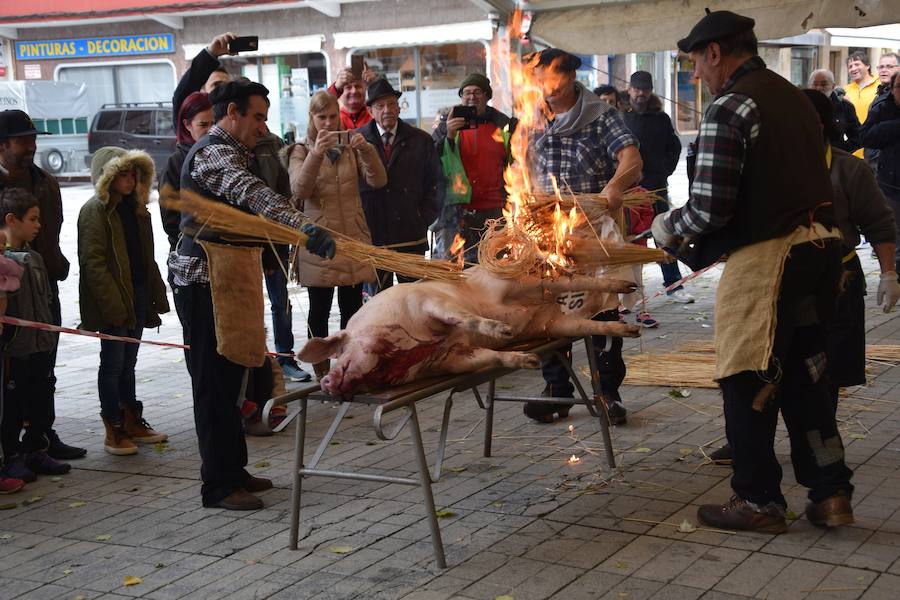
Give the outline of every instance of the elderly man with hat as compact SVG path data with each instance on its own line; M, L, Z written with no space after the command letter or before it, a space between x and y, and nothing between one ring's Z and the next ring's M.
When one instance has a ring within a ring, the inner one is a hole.
M440 166L432 138L425 132L400 120L401 108L399 102L401 92L395 90L387 80L379 78L368 85L366 104L373 120L358 130L366 140L375 146L386 167L388 182L384 187L374 188L360 178L360 193L363 207L374 245L387 247L400 252L424 255L427 245L427 228L437 218L440 208L437 198L437 187L441 179ZM394 272L377 270L377 282L364 284L364 292L371 296L393 284ZM414 280L398 274L400 283Z
M660 247L680 248L695 269L729 255L716 293L716 378L723 392L726 434L733 451L733 497L728 502L700 506L698 516L701 523L718 528L778 533L786 531L786 501L780 490L782 470L773 447L780 408L790 437L792 461L797 482L809 488L806 516L815 525L829 527L853 523L851 471L845 464L843 446L831 405L824 327L832 317L841 273L841 240L832 209L832 188L826 165L826 148L821 125L811 101L792 84L769 69L758 55L753 20L727 11L709 12L677 46L695 62L694 77L703 81L715 98L706 109L697 142L697 158L690 198L685 206L655 217L652 232Z
M444 169L445 186L459 185L461 179L468 184L471 193L467 204L450 204L445 201L440 220L442 227L436 234L444 241L439 245L446 251L458 233L465 241L465 261L471 264L477 262L477 250L486 220L500 218L506 201L504 171L509 161L509 141L514 124L508 116L488 105L493 93L488 77L478 73L473 73L464 78L459 87L460 105L475 108L475 119L467 119L451 111L446 120L442 120L432 135L439 156L457 153L464 168L464 173L451 173Z
M552 193L554 180L560 188L578 193L601 193L608 198L610 209L617 211L621 208L623 191L640 181L642 164L637 138L628 130L619 112L584 87L576 78L576 71L581 64L579 57L552 47L532 56L530 64L543 89L546 126L532 135L528 151L531 175L535 185L544 191ZM626 411L618 390L625 376L625 366L622 356L622 339L594 336L602 393L610 420L614 424L625 424ZM546 385L542 395L556 399L573 397L574 388L564 365L556 358L541 366ZM529 402L524 405L525 414L536 421L548 423L554 421L554 413L561 417L567 416L570 405L544 402ZM616 322L619 318L617 304L595 316L596 320Z
M61 252L59 240L63 221L63 213L60 189L57 181L51 174L34 164L37 136L49 133L38 130L28 114L20 110L5 110L0 113L0 192L8 188L22 188L38 199L40 212L41 230L31 244L32 248L40 254L45 264L52 294L51 310L54 324L61 325L61 308L59 298L59 282L67 278L69 271L69 262ZM50 414L26 414L25 419L36 428L40 427L48 445L46 456L64 461L80 458L86 455L86 449L65 444L53 429L55 418L54 402L50 402ZM31 470L39 474L52 472L54 465L33 464ZM55 391L56 377L52 370L50 375L51 385ZM51 360L54 367L56 360L56 347L53 347ZM36 407L27 405L29 411Z
M253 477L246 470L247 450L238 403L248 367L259 367L264 359L264 337L260 351L250 347L263 328L261 309L258 323L251 322L252 307L261 306L262 274L260 264L261 247L244 244L230 244L184 212L180 224L181 237L175 251L170 254L169 267L180 293L174 297L190 331L191 348L190 357L195 422L200 450L203 506L235 510L256 510L264 505L253 493L272 488L271 480ZM219 86L210 94L216 125L190 148L181 171L181 189L301 230L308 238L306 250L330 259L335 253L335 242L327 232L307 222L305 216L294 208L290 199L274 191L249 170L257 140L267 132L268 91L262 84L238 79Z

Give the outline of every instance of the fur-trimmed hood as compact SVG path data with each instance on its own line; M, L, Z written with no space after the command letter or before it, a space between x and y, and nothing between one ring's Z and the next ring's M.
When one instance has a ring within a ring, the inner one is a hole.
M109 189L112 182L118 172L131 169L135 170L136 184L134 195L139 205L144 205L148 204L151 187L155 177L155 167L152 159L146 152L139 150L126 150L120 147L108 146L99 149L92 157L91 166L91 180L95 189L95 195L101 203L109 208Z

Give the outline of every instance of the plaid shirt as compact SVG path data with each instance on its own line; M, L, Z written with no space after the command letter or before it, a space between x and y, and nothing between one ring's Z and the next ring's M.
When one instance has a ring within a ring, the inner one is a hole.
M690 192L690 199L683 207L671 210L666 216L666 224L678 237L693 238L716 230L726 225L735 213L743 166L752 145L758 137L761 119L756 103L747 95L727 92L740 77L755 70L767 68L764 61L757 56L745 61L725 83L720 94L708 108L701 123L698 137L695 176Z
M269 219L298 229L306 220L304 215L292 207L290 199L270 189L264 182L249 171L249 164L253 157L252 151L219 126L213 126L208 133L221 138L227 143L210 145L201 149L195 154L191 174L192 179L212 194L226 199L229 204L248 208L254 213ZM206 258L178 255L177 250L169 254L168 265L172 272L175 284L182 286L198 283L209 283L209 273Z
M638 146L639 142L626 126L619 112L611 108L586 126L573 133L562 135L552 133L536 134L531 151L536 187L546 192L552 192L551 176L555 178L560 189L564 191L570 188L575 193L599 193L613 176L616 168L615 157L620 150L630 145ZM582 89L581 93L591 93Z

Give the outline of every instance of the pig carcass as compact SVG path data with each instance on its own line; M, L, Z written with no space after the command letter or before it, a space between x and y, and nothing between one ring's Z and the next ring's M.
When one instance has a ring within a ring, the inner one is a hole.
M426 281L395 285L374 296L349 320L346 329L328 337L311 339L298 354L303 361L314 363L334 357L331 369L320 383L325 393L349 398L357 391L377 389L440 374L472 372L486 367L539 368L541 363L536 355L522 352L497 350L513 342L584 335L639 336L639 328L625 323L591 321L590 317L603 309L618 305L618 294L634 292L636 285L626 280L583 276L543 278L536 275L513 279L497 279L481 267L472 267L462 281Z

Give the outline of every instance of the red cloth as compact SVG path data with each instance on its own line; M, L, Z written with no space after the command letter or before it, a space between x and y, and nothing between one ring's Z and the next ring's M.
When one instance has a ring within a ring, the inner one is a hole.
M364 105L359 112L353 113L347 111L342 107L340 107L340 117L343 128L347 130L351 130L359 128L365 125L371 121L372 117ZM327 91L336 97L340 97L333 82L328 88Z
M636 235L644 232L651 227L655 214L652 206L643 206L641 207L632 207L625 209L629 224L628 231L628 235ZM635 242L635 243L646 246L647 244L647 239L643 239Z
M506 151L502 142L493 139L498 127L493 123L481 123L477 128L460 131L456 142L460 144L460 156L472 189L471 202L464 207L470 210L484 210L504 207L505 201L503 173L506 161Z

